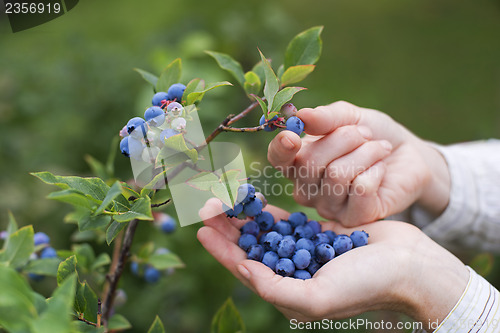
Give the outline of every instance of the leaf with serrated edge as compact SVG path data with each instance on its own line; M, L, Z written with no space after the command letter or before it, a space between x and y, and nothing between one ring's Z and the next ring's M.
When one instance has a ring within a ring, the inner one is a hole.
M286 86L299 82L303 80L315 69L315 65L300 65L296 66L292 66L287 69L283 74L281 78L281 82L282 86Z
M186 181L187 185L188 185L196 189L203 191L209 191L211 187L213 184L218 182L219 178L214 174L210 172L202 172L200 173L195 175Z
M268 105L268 111L270 111L275 96L279 89L279 82L269 62L265 57L259 49L260 56L264 65L265 74L266 78L264 88L264 97L266 98Z
M156 91L161 92L167 92L169 88L172 84L179 83L181 76L181 70L182 66L180 58L177 58L168 65L162 72L160 76L156 85Z
M320 36L324 26L316 26L300 33L292 39L287 48L285 54L285 70L292 66L301 65L308 65L315 64L318 60L321 54L322 48L322 41Z
M157 315L153 323L149 329L147 333L165 333L164 327L162 322L158 316Z
M209 55L215 59L220 67L225 70L232 74L239 83L243 86L245 80L244 77L244 72L240 63L227 54L211 51L204 51Z
M279 112L282 106L293 98L294 95L300 91L305 90L305 88L301 87L286 87L277 93L272 107L271 112Z
M134 68L134 70L140 74L143 78L144 80L148 82L149 82L155 89L158 81L158 77L155 75L142 69Z

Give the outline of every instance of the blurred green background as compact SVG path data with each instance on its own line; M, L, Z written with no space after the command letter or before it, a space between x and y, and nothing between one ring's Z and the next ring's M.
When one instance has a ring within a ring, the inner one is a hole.
M183 59L183 83L197 76L210 81L232 79L202 52L209 49L232 54L248 70L258 59L257 46L279 66L288 41L299 32L315 25L324 25L324 50L316 70L303 84L310 89L298 95L294 102L300 107L323 105L340 99L386 112L423 138L445 144L500 136L500 0L454 1L341 0L323 1L179 1L141 1L110 0L106 1L83 1L62 17L36 28L12 34L6 16L0 16L0 156L0 230L5 228L8 210L12 211L21 225L34 224L36 231L44 231L50 235L56 248L69 248L74 226L62 222L70 207L44 199L52 189L27 174L31 171L48 170L58 175L91 175L83 155L90 154L105 161L111 140L128 119L143 112L151 95L150 87L131 68L138 67L157 73L177 56ZM213 314L228 296L233 296L250 332L289 331L287 320L271 306L260 300L225 271L199 244L195 237L199 224L182 228L170 237L158 234L149 224L139 227L136 244L152 239L178 253L188 266L158 285L150 286L127 274L121 282L129 297L128 304L119 310L134 324L133 332L144 332L158 312L169 332L207 332ZM228 114L242 110L249 102L239 87L226 87L206 97L201 106L200 115L207 135ZM258 161L266 167L266 147L273 134L226 134L219 136L219 141L233 141L242 145L246 162ZM124 179L132 177L129 161L118 155L116 166L117 175ZM291 197L268 198L286 209L297 209ZM499 265L488 260L494 267L487 277L499 287ZM371 319L398 320L399 316L389 313L367 314ZM241 125L254 125L260 117L256 112ZM48 281L37 287L43 291L53 285ZM99 250L110 250L96 244Z

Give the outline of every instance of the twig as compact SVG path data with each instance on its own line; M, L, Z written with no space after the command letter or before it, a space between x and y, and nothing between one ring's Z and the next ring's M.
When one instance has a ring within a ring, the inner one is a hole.
M75 318L78 318L76 319L83 322L87 324L92 326L97 327L97 324L90 321L82 317L79 316Z
M267 125L268 124L264 124L259 126L254 127L238 128L227 126L221 126L221 131L228 132L257 132L263 130Z
M244 110L237 115L232 117L228 123L226 124L229 125L230 125L241 119L247 115L249 113L257 106L259 105L258 102L254 102L251 104ZM262 99L265 100L265 98Z
M99 328L101 327L101 323L102 311L101 306L102 304L100 299L98 299L98 303L97 316L97 322L96 327Z
M161 207L162 206L167 204L171 202L172 199L170 198L165 201L161 203L155 204L151 204L151 208Z
M125 233L123 240L123 244L120 251L119 256L115 270L109 274L108 273L109 289L105 295L102 309L104 325L107 327L112 308L117 287L120 279L123 272L126 261L130 254L130 250L136 229L139 221L135 219L130 221Z

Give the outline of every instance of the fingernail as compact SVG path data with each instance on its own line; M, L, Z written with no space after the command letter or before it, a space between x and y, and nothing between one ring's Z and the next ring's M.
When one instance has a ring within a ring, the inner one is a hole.
M286 135L281 138L280 142L285 149L289 150L293 150L295 147L295 145Z
M380 143L384 149L389 150L387 151L391 151L393 147L391 143L389 141L383 140L381 141L380 142Z
M368 127L364 126L358 126L358 130L361 135L366 139L371 139L372 135L372 131Z
M238 268L239 273L246 279L249 280L250 278L250 272L242 265L238 265L237 270Z

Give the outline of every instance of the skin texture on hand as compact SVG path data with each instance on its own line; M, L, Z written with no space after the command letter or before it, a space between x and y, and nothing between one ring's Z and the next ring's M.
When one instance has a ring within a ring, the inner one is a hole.
M302 139L290 131L282 131L271 142L268 149L268 159L272 165L294 181L294 198L298 203L315 208L322 217L340 222L345 226L354 226L377 220L403 211L416 201L432 214L439 215L446 207L449 201L450 183L449 174L445 160L432 146L417 137L387 115L378 111L358 107L346 102L337 102L327 106L321 106L314 109L302 109L296 114L305 124L306 136Z
M341 319L354 316L363 312L384 309L402 312L423 323L424 327L430 322L443 320L459 299L467 284L469 273L467 269L457 258L431 240L417 228L406 223L394 221L386 221L370 223L360 228L346 228L337 223L331 222L322 222L323 230L329 230L350 235L353 230L365 230L370 234L369 245L354 249L335 258L326 264L309 280L295 279L278 275L262 263L246 259L246 253L236 245L240 234L239 228L247 221L227 217L222 213L221 202L216 199L210 199L200 211L200 215L206 225L198 230L198 238L204 247L237 278L266 301L271 303L288 318L303 321L310 321L324 319ZM272 213L277 220L288 217L288 212L269 205L265 209Z

